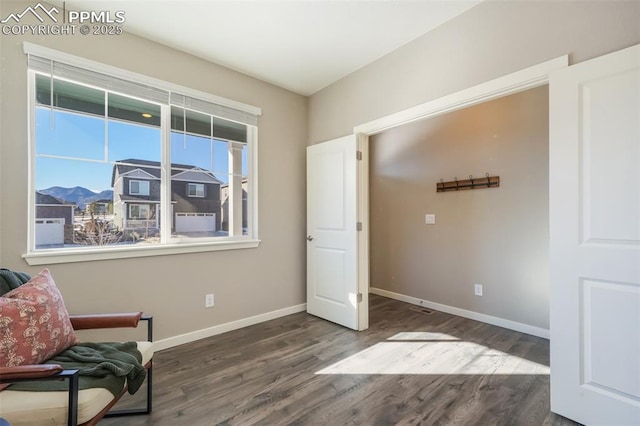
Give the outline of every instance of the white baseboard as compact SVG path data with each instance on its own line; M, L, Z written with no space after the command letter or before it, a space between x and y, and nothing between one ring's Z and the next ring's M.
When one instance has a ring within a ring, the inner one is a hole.
M191 332L164 339L158 340L154 342L154 350L158 351L188 343L227 332L235 330L295 313L306 311L306 303L297 305L238 320Z
M412 304L463 317L520 332L547 339L549 339L550 334L548 329L541 328L497 317L433 302L377 288L372 287L368 290L374 294Z
M549 330L501 318L453 307L377 288L371 287L369 292L385 297L455 315L494 325L539 337L549 339ZM234 321L195 331L155 341L154 346L155 351L159 351L238 329L307 310L305 304L297 305Z

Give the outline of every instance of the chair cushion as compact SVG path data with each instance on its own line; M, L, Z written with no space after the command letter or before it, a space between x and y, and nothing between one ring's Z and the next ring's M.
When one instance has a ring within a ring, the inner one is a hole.
M142 357L141 364L144 366L153 358L154 352L153 342L144 341L137 342L137 348L141 353Z
M64 391L44 391L40 392L14 391L10 388L0 392L0 416L9 421L12 426L29 425L57 425L66 424L67 420L68 392ZM94 388L79 391L78 414L78 423L82 424L90 420L115 398L112 393L103 388ZM142 364L145 365L153 358L153 342L137 342L137 347L142 355Z
M26 364L39 364L75 344L77 340L61 295L49 271L45 269L25 284L0 297L0 366L16 366Z

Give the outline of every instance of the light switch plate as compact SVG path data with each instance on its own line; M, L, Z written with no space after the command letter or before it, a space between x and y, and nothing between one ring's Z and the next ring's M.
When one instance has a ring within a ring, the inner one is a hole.
M435 214L425 214L425 224L435 224L436 222Z

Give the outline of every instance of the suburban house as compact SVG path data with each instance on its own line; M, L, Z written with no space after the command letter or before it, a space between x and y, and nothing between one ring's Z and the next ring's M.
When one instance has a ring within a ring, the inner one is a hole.
M135 159L124 159L116 162L113 168L111 184L113 188L113 213L115 226L127 234L135 232L141 235L152 237L158 234L160 227L160 162ZM195 166L179 164L171 164L171 194L172 220L171 229L177 233L213 233L221 228L221 214L220 187L222 182L211 173Z
M112 209L113 199L100 199L86 204L84 209L86 214L90 214L92 213L96 215L102 215L104 216L108 214L112 214Z
M513 424L640 424L640 65L640 0L274 1L40 2L51 17L31 14L37 1L0 1L0 267L32 274L50 268L69 313L146 312L154 315L155 409L147 418L105 420L103 425L257 424L276 425ZM35 193L35 188L78 185L103 191L113 186L113 226L132 238L103 247L53 247L73 221L72 207ZM438 183L470 181L499 177L500 186L438 192ZM126 16L122 23L64 21L62 13L91 10L89 17ZM171 236L157 236L164 220L170 220ZM146 151L142 136L152 134L155 152Z
M35 203L36 209L36 220L37 236L35 244L42 247L54 245L60 245L73 242L74 210L77 205L66 203L50 195L37 191Z

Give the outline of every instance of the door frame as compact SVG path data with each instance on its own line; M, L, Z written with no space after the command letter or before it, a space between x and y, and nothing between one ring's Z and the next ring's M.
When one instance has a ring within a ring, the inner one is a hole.
M362 227L361 231L357 232L357 259L358 293L362 299L358 302L358 331L369 329L369 292L370 284L369 277L370 273L369 252L369 146L368 135L361 133L355 133L358 152L360 153L357 168L357 214L358 220Z
M383 131L416 121L450 112L537 87L548 84L550 73L569 66L569 55L565 55L538 64L488 81L418 105L354 127L353 132L367 137Z
M359 314L359 324L365 326L359 330L368 329L368 295L370 287L369 276L370 271L369 252L369 137L387 130L420 120L440 115L548 84L550 73L569 66L569 55L564 55L532 66L415 106L354 127L352 132L357 135L358 148L362 155L358 170L358 217L363 225L362 231L358 233L358 273L359 281L358 288L363 298Z

